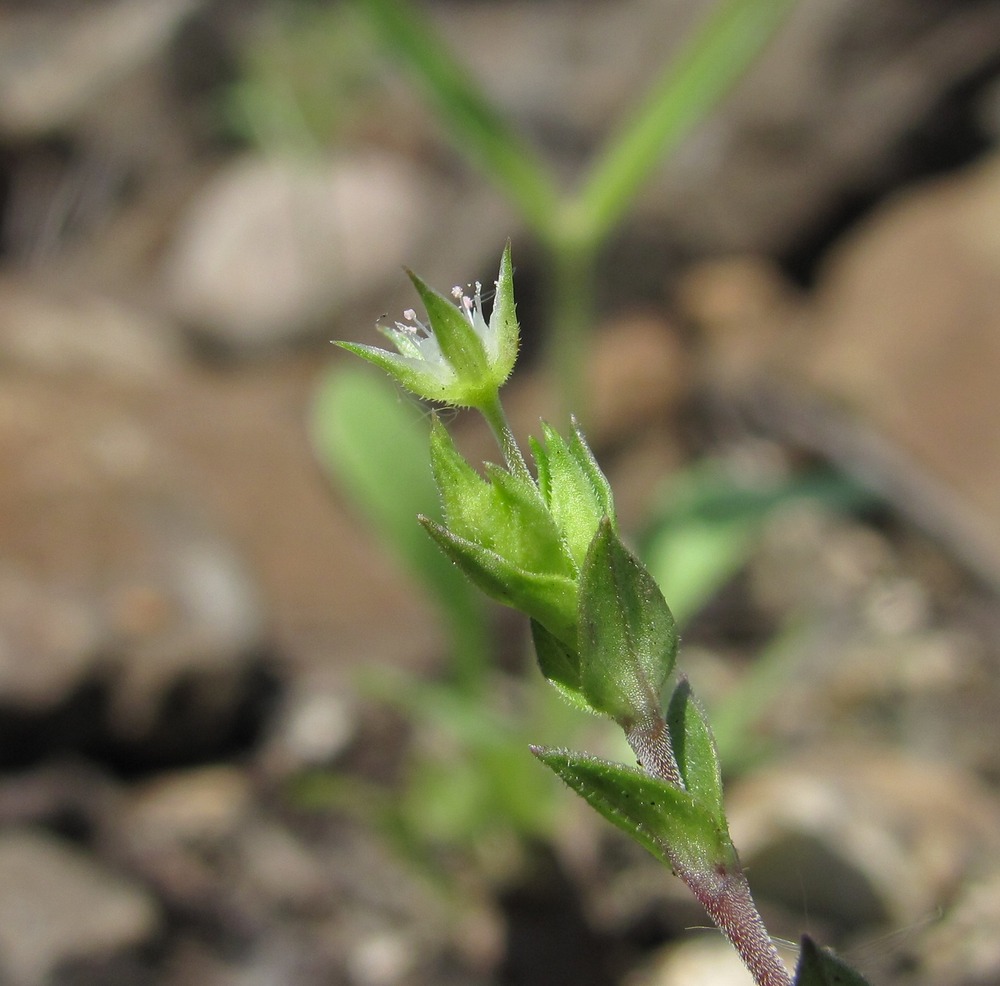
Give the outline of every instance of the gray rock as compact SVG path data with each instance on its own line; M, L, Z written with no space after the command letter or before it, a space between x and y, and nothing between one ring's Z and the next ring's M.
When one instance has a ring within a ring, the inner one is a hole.
M104 623L98 605L84 593L48 580L42 580L12 565L0 565L0 703L34 711L50 710L67 697L97 666L106 637Z
M248 777L240 770L227 766L211 766L163 774L136 788L116 821L126 835L126 841L133 852L155 852L167 847L190 846L200 848L219 846L234 838L251 809L252 793Z
M781 903L793 914L807 909L816 927L826 927L840 934L870 934L873 927L901 928L922 921L978 870L981 860L995 858L1000 846L1000 803L969 773L948 764L904 756L869 746L839 746L772 763L732 788L727 799L732 836L746 866L755 896L772 904Z
M208 183L187 209L164 265L168 304L180 317L220 345L240 351L295 341L325 325L333 312L375 292L417 254L416 246L433 220L435 201L431 185L417 168L401 158L371 153L326 161L247 157L229 164Z
M106 598L110 625L120 644L122 657L113 689L113 726L123 737L142 737L157 729L164 699L180 683L188 693L187 712L202 728L214 733L238 708L248 664L263 646L262 607L255 584L235 550L195 513L167 503L137 504L138 532L143 542L130 570L122 569Z
M0 365L52 374L87 373L128 384L146 386L162 382L181 361L180 339L173 326L164 319L113 296L87 289L57 290L52 283L8 276L0 280Z
M25 5L23 10L0 12L0 132L21 139L32 138L66 126L103 99L108 90L161 51L180 24L203 0L107 0L103 2L77 4L67 13L67 4Z
M277 713L264 761L270 770L282 775L305 768L332 764L358 734L358 710L350 690L339 676L321 672L301 673L292 684Z
M79 960L104 958L147 942L159 927L159 917L156 905L148 893L141 887L105 869L74 848L49 835L22 829L11 829L0 833L0 969L14 986L41 986L60 965Z
M190 755L230 742L257 681L265 640L264 608L255 582L242 558L195 495L150 423L128 409L157 390L107 388L107 382L75 375L7 374L0 399L0 452L7 467L0 479L0 617L0 708L0 759L37 757L47 750L139 745L150 756ZM60 717L60 729L45 717Z

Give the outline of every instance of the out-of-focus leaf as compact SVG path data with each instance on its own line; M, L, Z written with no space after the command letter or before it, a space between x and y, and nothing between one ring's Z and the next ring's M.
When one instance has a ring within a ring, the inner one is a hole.
M656 81L638 112L621 133L613 137L587 176L574 211L574 225L585 228L592 243L601 241L630 207L644 182L700 120L704 119L750 65L793 6L795 0L726 0L714 9Z
M677 622L683 626L747 563L765 522L775 509L795 500L814 500L845 511L872 503L872 496L852 480L830 471L763 485L749 485L729 475L719 464L708 460L674 477L663 495L662 504L643 539L641 554L668 601Z
M479 596L419 526L416 515L441 516L427 453L429 427L419 408L402 397L394 385L381 376L351 365L333 369L318 388L312 415L312 436L319 460L341 490L346 493L387 546L408 569L416 584L431 595L447 618L455 641L456 661L469 677L475 677L485 663L488 650L483 605Z
M447 46L414 6L405 0L358 0L358 7L365 12L384 40L410 67L450 129L456 144L491 175L519 207L524 218L543 236L551 227L556 209L557 195L548 171L530 146L505 120L496 107L483 93L470 74L450 53Z

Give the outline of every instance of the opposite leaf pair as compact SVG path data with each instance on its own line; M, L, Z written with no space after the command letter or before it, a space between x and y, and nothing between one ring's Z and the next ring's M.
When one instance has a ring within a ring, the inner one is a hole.
M424 526L449 557L487 594L530 615L541 672L578 706L614 719L625 729L660 713L662 690L674 666L677 638L673 618L654 580L621 541L616 530L611 489L577 426L568 441L545 425L543 442L531 443L539 479L535 482L528 473L487 465L485 480L461 457L444 428L436 422L431 437L431 463L444 508L444 525L423 519Z

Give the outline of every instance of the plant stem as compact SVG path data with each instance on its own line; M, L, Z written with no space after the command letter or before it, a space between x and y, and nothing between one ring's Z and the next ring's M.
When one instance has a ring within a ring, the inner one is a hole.
M735 850L730 844L731 856L728 861L707 861L696 869L671 854L671 862L676 873L685 883L716 925L730 941L752 975L757 986L790 986L790 978L781 961L752 898L748 882ZM650 717L625 729L628 742L646 774L685 790L685 785L673 750L667 723L660 715Z
M589 414L585 383L586 356L596 316L595 306L596 245L586 229L577 229L575 212L566 209L556 234L548 238L552 269L546 362L550 378L556 382L562 414L574 414L586 424Z
M511 473L533 481L529 470L511 429L497 391L490 402L482 404L477 408L488 423L501 450L506 464Z
M694 872L674 866L677 872L712 919L733 945L758 986L791 986L791 980L766 929L752 898L747 879L734 850L732 865L716 864L705 871Z
M625 729L627 742L635 754L638 762L649 775L664 780L681 789L685 788L673 750L667 723L661 716L655 716L641 721Z

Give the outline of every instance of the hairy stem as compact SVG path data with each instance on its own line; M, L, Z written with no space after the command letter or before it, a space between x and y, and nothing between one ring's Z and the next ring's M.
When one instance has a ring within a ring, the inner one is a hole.
M511 473L531 480L531 475L520 449L515 439L499 397L498 392L490 403L480 405L478 409L488 423L501 450L506 464Z
M674 753L667 723L661 716L651 716L634 724L629 724L625 729L626 739L639 764L649 775L668 782L676 787L684 789L684 785Z
M752 975L757 986L790 986L790 977L781 961L752 898L748 882L735 850L732 846L730 861L708 861L696 868L671 854L671 862L676 873L686 884L717 926L731 942ZM685 785L674 753L667 723L661 716L650 716L637 723L625 725L626 738L638 761L647 774L685 790Z
M790 986L791 981L753 901L746 876L734 852L733 863L728 866L717 864L706 872L677 869L678 873L715 923L731 942L752 975L757 986Z

